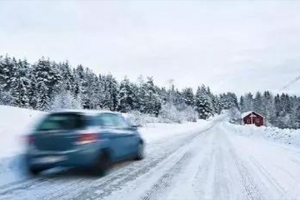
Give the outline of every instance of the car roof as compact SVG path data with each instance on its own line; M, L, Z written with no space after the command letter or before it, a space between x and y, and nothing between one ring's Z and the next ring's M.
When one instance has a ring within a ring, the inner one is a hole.
M64 109L66 110L55 111L48 114L50 114L57 113L55 114L64 113L72 113L86 115L96 115L108 113L111 114L115 114L119 115L122 114L118 112L114 112L105 110L91 110L83 109L79 109L73 110L75 109L68 110L70 109Z

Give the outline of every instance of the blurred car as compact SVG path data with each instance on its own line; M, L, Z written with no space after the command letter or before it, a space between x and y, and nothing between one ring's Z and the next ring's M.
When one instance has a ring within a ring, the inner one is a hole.
M56 112L48 114L44 117L27 137L26 163L29 171L33 176L45 170L55 167L71 167L89 169L95 174L104 175L112 164L124 160L133 159L140 160L144 158L144 142L139 133L136 126L132 125L121 116L121 114L110 112L88 111L85 110L81 111L70 111Z

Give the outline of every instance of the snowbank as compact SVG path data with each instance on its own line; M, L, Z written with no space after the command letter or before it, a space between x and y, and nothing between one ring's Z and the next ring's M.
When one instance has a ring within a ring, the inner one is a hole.
M24 151L24 142L22 136L28 132L33 125L43 114L43 112L7 106L0 106L0 185L6 183L18 180L23 178L27 175L24 172L22 154Z
M23 151L23 141L21 136L25 134L36 121L42 116L43 112L36 111L32 110L8 106L0 106L0 159L4 157L9 157L18 154Z
M274 141L285 144L288 144L296 146L300 146L300 129L294 130L296 129L282 129L274 127L257 127L254 125L249 125L245 126L241 125L233 125L229 123L224 124L227 126L231 126L231 129L235 129L236 134L247 136L261 138Z

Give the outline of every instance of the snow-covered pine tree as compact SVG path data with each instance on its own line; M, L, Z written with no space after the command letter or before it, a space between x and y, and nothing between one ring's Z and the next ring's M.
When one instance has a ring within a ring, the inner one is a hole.
M12 105L14 100L10 92L10 91L7 90L7 85L6 81L8 78L7 70L6 69L6 65L3 57L1 55L0 58L0 105Z
M28 108L30 104L29 97L30 84L29 71L30 71L28 62L26 60L22 61L20 60L16 63L16 68L14 76L15 77L12 82L11 85L11 93L14 99L14 105L16 106Z
M195 99L194 95L193 90L192 88L185 88L184 90L183 88L182 94L184 101L184 103L188 106L194 107L194 99L195 101L194 97Z
M72 90L72 94L76 97L80 96L81 89L80 84L80 80L78 72L77 74L77 69L75 68L72 69L72 74L74 78Z
M0 87L2 91L10 91L11 87L11 84L14 79L14 75L16 70L16 62L14 58L12 59L6 55L7 56L2 59L1 58L0 67Z
M144 87L145 87L146 94L145 95L145 108L144 112L146 113L153 114L157 117L161 108L161 101L158 94L158 89L154 84L153 79L152 77L148 77Z
M145 108L146 110L146 92L147 94L146 89L146 85L143 77L141 76L139 76L137 82L138 82L137 85L137 98L139 99L139 103L138 110L143 113L146 113Z
M30 108L37 109L37 100L38 102L37 96L38 92L37 88L37 84L36 79L33 68L30 68L29 71L28 78L29 76L30 83L28 92L28 96L29 100Z
M220 114L221 112L221 105L219 97L216 95L212 95L212 102L214 110L216 114Z
M84 76L85 82L86 91L85 96L85 104L88 108L93 109L97 109L95 108L100 107L101 101L103 99L102 95L103 95L100 91L99 82L98 78L90 69L86 68L85 73L85 78Z
M208 96L210 101L211 101L212 107L210 113L211 116L214 116L215 112L216 114L215 107L216 106L218 105L214 105L214 100L215 102L214 97L214 96L211 91L209 87L207 87L206 90Z
M140 110L141 100L139 94L138 96L139 90L138 85L133 83L129 83L131 84L132 91L133 103L133 110Z
M299 130L300 126L300 98L296 98L294 105L294 108L296 108L294 111L294 120L292 126L293 124L293 128L298 128Z
M259 92L257 92L254 99L253 104L254 111L255 111L264 115L265 114L264 112L264 108L262 94Z
M253 97L252 93L247 93L244 97L244 108L241 110L244 112L252 111L254 110L253 103Z
M50 106L50 100L48 88L45 83L46 82L40 81L37 84L37 91L38 89L37 98L37 109L42 111L46 111L49 110Z
M269 91L265 91L263 94L262 101L262 105L264 110L262 114L265 116L266 120L267 121L273 124L275 121L276 114L275 111L275 107L274 96Z
M77 97L81 98L83 106L83 108L89 108L89 101L87 95L87 86L86 73L86 69L85 71L82 65L78 65L76 69L75 70L75 90L74 92Z
M121 80L120 88L118 96L118 107L117 109L118 111L126 113L132 110L133 108L133 102L134 100L132 88L128 78L126 76L122 82Z
M180 91L176 88L174 90L173 96L172 100L173 98L173 102L172 102L174 106L175 106L177 110L181 111L185 109L186 106L184 102L184 99Z
M198 112L200 120L201 119L206 119L210 117L212 112L213 106L210 98L208 94L207 93L206 87L203 85L202 87L198 87L196 94L195 101L195 110Z
M73 86L74 88L74 78L73 73L70 66L68 61L64 62L57 65L59 70L59 73L61 77L60 86L60 90L70 91L74 91Z
M239 104L240 110L243 114L243 112L247 112L245 108L245 101L243 96L241 96L240 99Z
M297 113L298 111L299 106L300 108L300 103L299 98L295 97L297 96L292 96L291 98L290 96L291 106L292 109L291 110L290 117L289 128L299 128L300 123L298 122L300 122L298 116L299 118L299 114Z
M107 108L111 110L111 111L115 111L117 110L118 102L118 88L119 86L117 80L110 74L109 74L105 76L105 90L104 90L106 95L104 104L104 108Z
M41 58L34 67L33 72L35 77L37 92L36 97L37 95L37 105L36 107L40 110L47 110L49 109L49 105L52 98L59 90L59 82L61 78L56 65L54 64L56 63L51 63L50 60L46 60L43 58Z

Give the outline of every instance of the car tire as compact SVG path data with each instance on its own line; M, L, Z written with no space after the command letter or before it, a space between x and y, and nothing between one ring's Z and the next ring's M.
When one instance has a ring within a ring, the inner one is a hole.
M135 160L143 160L145 156L144 151L144 144L143 143L139 143L136 157L135 156Z
M100 155L97 160L92 170L92 174L98 176L105 176L109 170L111 166L111 162L109 157L108 154L104 153Z
M39 168L29 167L28 170L29 175L32 176L36 176L40 174L41 172L45 170L46 169Z

